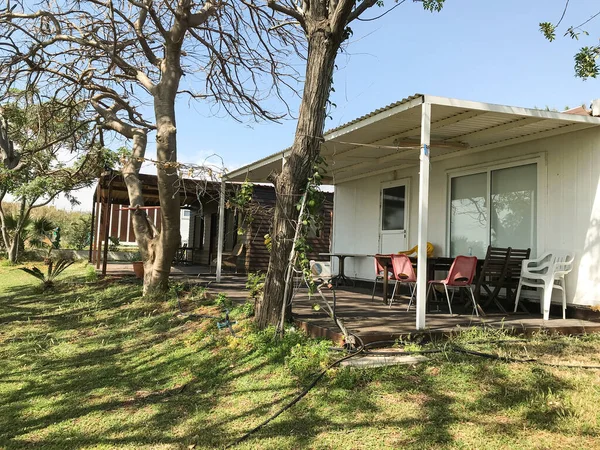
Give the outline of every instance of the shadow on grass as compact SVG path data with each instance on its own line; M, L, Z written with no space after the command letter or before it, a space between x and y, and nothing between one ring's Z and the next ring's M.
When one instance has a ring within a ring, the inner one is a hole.
M264 336L256 338L250 347L228 350L227 332L219 333L212 322L191 323L173 321L173 311L163 312L139 300L139 286L126 285L66 287L43 297L30 288L18 288L10 300L0 298L0 320L11 335L3 338L0 356L9 362L0 371L0 379L12 389L0 389L0 445L10 450L35 444L45 448L80 448L88 446L129 447L135 448L165 445L179 448L196 443L198 448L216 448L231 442L288 402L307 381L295 379L280 367L296 343L293 337L278 346ZM396 435L387 434L380 446L398 448L440 448L461 444L454 429L468 420L492 434L518 435L524 425L517 420L504 423L494 422L494 417L510 414L535 429L554 431L563 419L574 411L556 401L575 388L571 383L538 366L524 365L515 370L506 364L474 359L463 355L452 355L417 366L360 370L340 369L329 374L307 397L243 444L248 448L307 448L319 446L338 448L343 443L352 448L353 440L343 436L355 430L373 430L373 448L377 448L377 430L397 430ZM390 418L383 394L399 402L419 398L410 412Z

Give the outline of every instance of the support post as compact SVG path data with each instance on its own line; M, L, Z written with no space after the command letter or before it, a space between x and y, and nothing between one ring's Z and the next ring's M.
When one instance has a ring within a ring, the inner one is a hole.
M90 229L90 239L89 246L88 263L92 264L93 258L93 251L95 239L94 240L95 224L96 201L98 186L97 186L96 190L93 195L92 211Z
M108 193L105 205L106 209L105 223L104 232L104 247L103 251L102 272L102 276L106 276L107 268L108 252L109 242L110 228L112 213L112 177L108 184Z
M96 216L95 239L95 250L94 248L96 269L99 270L100 268L101 253L102 241L102 231L101 227L103 218L103 205L101 193L102 189L102 178L100 178L98 189L98 194L96 202Z
M221 281L222 264L223 252L224 237L225 213L225 182L224 177L221 181L221 186L219 204L219 210L218 233L217 253L216 276L216 281L219 282Z
M428 224L429 188L430 156L430 139L431 107L431 103L422 103L421 135L419 186L418 230L417 273L416 325L416 330L424 330L426 322L427 280L427 246Z

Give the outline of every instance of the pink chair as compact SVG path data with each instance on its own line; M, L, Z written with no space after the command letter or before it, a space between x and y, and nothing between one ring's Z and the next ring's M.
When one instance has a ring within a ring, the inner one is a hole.
M429 286L427 294L427 298L429 298L429 293L434 285L443 285L448 303L450 314L452 314L451 302L454 296L455 291L465 287L470 292L475 314L479 316L478 306L473 293L473 279L475 275L477 266L477 257L457 256L453 262L446 279L442 280L433 280L429 281ZM452 298L449 294L448 289L452 290Z
M411 294L407 310L409 310L413 300L416 289L416 275L410 258L404 254L392 254L391 256L393 275L396 282L394 288L389 304L390 308L394 299L397 288L399 283L406 283L409 287Z
M376 276L372 293L372 302L374 299L374 297L377 284L378 281L383 281L384 277L384 273L385 269L384 268L379 262L376 256L374 259ZM393 274L389 273L388 278L390 280L395 280Z

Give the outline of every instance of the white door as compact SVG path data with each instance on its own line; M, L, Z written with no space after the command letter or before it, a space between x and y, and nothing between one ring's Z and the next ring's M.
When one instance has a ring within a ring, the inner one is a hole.
M408 180L390 182L381 184L380 208L379 235L379 252L384 254L395 253L408 249L407 236L408 212L409 185Z

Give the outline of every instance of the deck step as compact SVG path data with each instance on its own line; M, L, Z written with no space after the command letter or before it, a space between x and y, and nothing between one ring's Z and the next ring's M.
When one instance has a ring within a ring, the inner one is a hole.
M420 355L392 355L390 356L367 356L351 358L340 363L340 366L345 367L354 367L361 368L378 367L394 365L411 365L424 362L429 359L424 356Z

